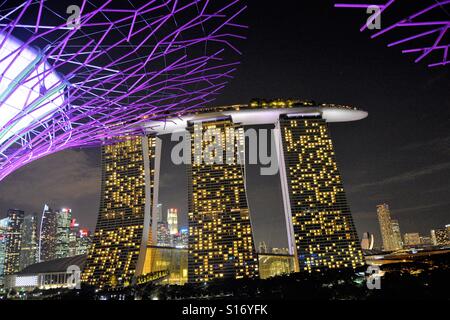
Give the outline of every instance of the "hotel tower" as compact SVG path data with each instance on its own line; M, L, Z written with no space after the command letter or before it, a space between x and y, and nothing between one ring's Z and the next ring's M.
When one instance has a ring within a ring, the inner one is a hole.
M320 113L315 114L307 113L289 113L280 115L276 124L277 150L287 229L288 240L290 253L295 255L296 270L303 271L357 267L363 264L363 258L358 237L346 198L340 173L337 166L334 149L326 121Z
M112 145L106 145L102 147L102 176L100 209L92 245L88 252L87 262L82 275L82 281L98 287L125 286L132 283L136 276L141 274L144 263L147 242L152 241L151 227L156 227L156 223L152 225L152 215L157 213L152 207L158 203L157 185L159 180L159 170L160 140L154 136L145 136L125 139Z
M149 121L144 128L149 136L129 138L114 144L102 147L102 182L100 211L92 245L82 280L95 286L128 285L145 270L147 244L154 246L157 242L158 189L161 142L157 135L182 131L180 137L186 137L183 150L183 162L187 159L189 247L188 251L187 276L189 282L204 282L219 278L238 278L259 276L259 269L252 232L251 214L246 193L244 125L275 125L274 132L290 254L295 257L295 271L307 271L341 268L356 268L364 263L359 241L346 198L327 123L361 120L367 116L367 112L347 106L315 103L310 101L277 99L273 100L255 100L247 104L211 108L163 121ZM174 233L176 214L172 212L171 225Z
M187 127L191 137L191 163L188 167L188 209L189 239L188 276L189 282L204 282L217 278L234 278L253 277L258 275L258 265L252 233L249 210L245 186L244 151L244 132L242 126L234 123L230 117L202 121L190 122ZM208 149L210 145L215 143L219 147L213 151Z

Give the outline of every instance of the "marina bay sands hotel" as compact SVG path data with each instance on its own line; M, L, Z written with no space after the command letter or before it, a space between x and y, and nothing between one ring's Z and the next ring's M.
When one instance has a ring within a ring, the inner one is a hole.
M129 137L102 147L102 177L100 209L92 246L82 276L83 282L100 287L108 286L113 277L120 283L130 283L139 276L146 275L145 266L149 253L147 247L156 243L156 222L162 142L157 136L183 130L189 134L190 161L187 166L188 186L188 216L189 238L187 277L189 282L204 282L219 278L233 278L256 277L260 273L252 232L252 210L248 203L246 188L245 145L244 126L271 124L275 126L274 135L290 253L294 258L295 265L294 270L298 272L340 268L355 268L364 264L362 253L336 161L333 145L327 123L361 120L368 115L365 111L342 105L322 104L307 101L278 99L274 100L253 100L249 104L218 107L160 122L149 122L146 128L146 134L139 137ZM221 154L208 153L208 143L214 140L223 146ZM217 158L229 160L231 155L232 161L209 161ZM202 148L198 147L194 141L200 141ZM234 132L230 140L229 128ZM207 137L210 132L215 138Z

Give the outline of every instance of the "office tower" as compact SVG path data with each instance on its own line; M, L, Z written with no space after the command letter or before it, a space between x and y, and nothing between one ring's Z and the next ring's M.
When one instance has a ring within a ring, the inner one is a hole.
M102 175L100 208L92 243L82 277L83 282L99 287L114 286L125 286L133 282L134 277L142 273L146 250L150 234L156 236L156 222L152 225L152 214L156 214L157 194L157 185L159 177L160 140L154 136L147 136L143 137L129 137L110 145L102 146ZM150 232L150 226L155 228L154 232ZM153 220L156 221L156 215Z
M75 218L72 218L70 223L69 236L68 240L69 244L68 253L68 257L71 257L77 255L78 238L79 236L80 227Z
M177 247L180 248L188 249L189 235L189 229L187 228L181 228L179 231L179 241Z
M22 230L22 245L20 257L20 270L21 270L30 265L38 262L38 220L37 216L34 212L33 214L25 216L24 218Z
M170 234L170 235L174 235L178 233L178 212L176 208L169 208L167 212L167 221Z
M258 275L258 264L252 234L250 216L245 187L244 156L244 134L242 126L233 123L230 117L224 117L211 120L188 122L188 130L191 137L191 163L188 167L188 216L189 238L188 273L189 282L204 282L217 278L232 278L253 277ZM212 144L216 144L216 148L212 148Z
M51 260L56 259L56 244L57 222L57 216L53 209L46 204L45 203L42 215L40 227L39 248L39 261L42 262Z
M334 150L327 123L320 113L307 114L300 113L294 114L280 115L275 131L280 170L280 175L288 234L289 251L296 257L296 271L307 271L340 268L354 268L364 264L363 257L360 244L346 198L340 173L337 167Z
M364 250L372 250L374 245L374 235L368 232L365 232L363 235L361 243L361 248Z
M64 258L69 256L69 249L70 227L72 219L72 213L70 208L64 208L56 212L56 258Z
M420 244L424 246L428 246L432 245L432 242L431 237L425 236L421 236L420 239Z
M181 228L177 234L172 236L172 240L173 244L170 246L180 249L186 249L188 248L189 232L187 228Z
M385 251L392 251L401 249L401 245L396 234L397 231L394 231L391 218L389 206L386 204L382 204L377 206L377 214L380 227L381 237L382 235L383 249Z
M155 214L157 218L157 222L163 222L164 220L163 215L162 204L157 204L156 207L156 214Z
M22 244L22 230L24 218L24 211L15 209L9 209L7 214L8 220L6 238L5 260L4 275L12 274L16 272L20 271L20 255Z
M448 236L447 230L442 228L442 229L431 230L432 241L434 245L439 245L437 246L446 245L450 243Z
M8 218L5 218L0 220L0 286L2 286L4 281L4 274L6 251L6 240L8 228Z
M162 204L157 204L156 209L157 225L156 246L166 247L170 247L171 245L171 237L168 224L166 219L163 218ZM153 245L155 244L151 243L149 244Z
M404 242L405 246L413 246L420 245L421 243L420 237L419 233L405 233L404 236Z
M169 228L167 222L161 221L162 222L158 222L157 231L157 246L168 247L172 246L171 245L171 236L169 230Z
M77 233L76 242L76 248L75 255L80 255L87 254L90 247L92 243L92 239L89 230L86 228L80 228Z
M403 247L403 242L402 240L400 228L398 220L391 219L391 224L393 232L394 243L395 243L397 248L400 249Z
M432 245L437 245L436 233L435 230L431 229L433 230L430 230L430 234L431 242Z
M268 253L268 251L266 243L263 241L262 240L259 244L259 253Z

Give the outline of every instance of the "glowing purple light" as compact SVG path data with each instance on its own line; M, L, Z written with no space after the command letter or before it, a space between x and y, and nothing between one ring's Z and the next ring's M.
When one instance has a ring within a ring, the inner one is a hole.
M180 115L208 104L227 83L238 62L227 62L227 58L240 53L236 42L245 38L239 33L246 28L235 20L245 8L239 1L211 1L207 0L181 1L140 1L84 0L80 6L81 11L79 28L68 26L68 15L44 1L27 0L18 5L5 1L0 6L0 112L0 180L21 166L46 155L71 147L99 145L109 138L140 133L144 130L141 124L149 120L161 120L176 113Z
M388 44L388 47L409 43L415 40L434 37L434 40L430 42L430 45L403 49L401 53L415 53L419 55L414 61L417 63L427 57L432 53L437 52L442 54L442 60L428 64L429 67L444 66L450 63L448 52L450 45L448 38L450 27L450 17L449 13L445 8L450 6L450 0L436 0L427 6L425 3L423 9L411 14L387 27L385 27L371 35L372 39L380 36L397 29L404 29L408 28L412 30L413 34L392 42ZM359 4L339 3L334 6L340 8L367 8L375 4ZM437 21L427 15L438 10L442 10L449 19ZM385 4L377 5L380 9L378 15L382 14L394 5L395 0L388 0ZM376 17L374 16L361 27L360 31L367 29L367 25L372 22ZM428 28L423 31L418 31L418 28ZM408 4L403 5L408 6Z

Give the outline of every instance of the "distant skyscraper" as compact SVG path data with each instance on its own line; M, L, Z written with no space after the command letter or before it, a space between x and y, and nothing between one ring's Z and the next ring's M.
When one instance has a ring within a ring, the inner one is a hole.
M171 235L176 235L178 232L178 212L176 208L169 208L167 212L167 221L170 234Z
M133 282L134 277L142 273L149 236L155 237L151 242L156 242L156 223L152 224L152 219L156 222L157 186L159 175L160 140L154 136L128 138L111 145L102 146L102 178L100 208L92 244L88 254L87 262L82 275L82 281L98 287L113 286L125 286ZM150 231L151 225L155 229Z
M56 243L57 223L57 216L53 209L46 204L44 207L42 215L40 227L39 250L39 262L49 261L56 258L56 249L57 241Z
M399 224L398 220L391 219L391 226L392 226L394 242L397 248L400 249L403 247L403 243L401 233Z
M162 204L157 204L156 207L156 214L155 214L157 218L157 222L162 222L164 221L163 216Z
M38 243L39 239L38 234L38 219L35 213L24 217L23 225L22 230L22 245L20 259L20 270L21 270L30 265L38 262Z
M173 247L180 249L187 249L188 247L188 245L189 233L187 228L181 228L180 230L179 228L179 233L173 236Z
M171 236L169 230L169 228L167 222L161 221L159 223L158 221L157 232L157 246L168 247L172 246L171 245Z
M188 272L189 282L204 282L217 278L238 278L258 276L258 263L253 240L249 209L245 187L245 176L243 160L245 139L242 126L233 123L232 119L228 117L203 121L188 122L188 129L191 135L191 163L188 167L188 215L189 237ZM210 152L203 152L214 142L226 147Z
M87 254L89 249L92 244L92 239L89 230L85 228L81 228L77 233L76 244L76 248L75 255L78 255Z
M394 229L392 223L389 206L386 204L382 204L377 206L377 212L380 229L383 245L383 250L388 251L392 251L401 249L401 243L399 243L398 238Z
M12 274L20 271L20 255L22 244L22 229L24 218L24 211L15 209L10 209L7 214L8 220L8 224L6 236L5 264L4 271L5 275Z
M374 235L368 232L365 232L363 235L361 243L361 248L364 250L372 250L374 245Z
M69 242L69 246L68 255L69 257L77 255L78 238L79 236L80 227L75 218L72 218L71 222L70 223Z
M421 241L419 233L405 233L404 236L404 242L405 246L413 246L420 245L421 243Z
M441 229L431 230L431 236L433 245L437 245L439 246L446 245L450 243L448 236L447 230L443 228Z
M435 230L430 230L430 234L431 242L432 245L437 245L436 233Z
M56 226L57 224L56 233L56 258L64 258L69 256L69 247L70 229L72 218L72 210L68 208L64 208L56 212Z
M301 113L280 116L275 131L279 159L281 184L288 232L289 251L296 257L296 271L308 271L332 268L353 268L363 265L364 261L358 237L346 198L341 177L337 165L334 149L326 121L321 114Z
M428 246L432 244L432 242L431 237L427 236L421 236L420 239L420 244L426 246Z
M6 254L6 241L8 229L8 218L5 218L0 220L0 286L3 285L4 275L5 262Z

